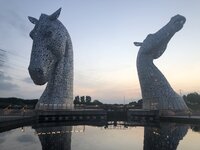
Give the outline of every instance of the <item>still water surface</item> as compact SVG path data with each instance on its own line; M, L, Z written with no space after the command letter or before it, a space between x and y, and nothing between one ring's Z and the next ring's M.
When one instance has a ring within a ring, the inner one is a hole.
M34 127L28 126L21 128L14 129L0 133L0 150L65 150L144 150L183 150L200 150L200 137L199 126L189 125L183 124L167 123L163 123L158 125L158 127L149 127L129 126L119 125L115 126L111 125L106 127L102 126L102 127L80 125L78 126L46 126Z

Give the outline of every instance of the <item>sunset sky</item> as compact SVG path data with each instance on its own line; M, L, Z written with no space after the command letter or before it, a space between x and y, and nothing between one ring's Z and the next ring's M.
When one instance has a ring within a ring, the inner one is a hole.
M150 0L87 0L8 0L0 0L0 58L1 62L0 69L0 97L18 97L30 99L33 98L39 98L43 91L46 85L42 86L36 86L30 79L27 68L28 68L32 44L32 40L29 36L29 32L33 29L34 25L29 22L27 16L38 18L42 12L49 15L62 6L62 10L59 19L66 27L71 36L74 50L74 96L79 95L90 95L94 99L98 99L106 103L123 103L125 98L127 103L132 100L137 100L141 98L140 86L137 74L136 63L136 59L139 48L133 45L134 41L142 42L149 33L154 33L166 24L174 15L179 14L185 16L187 20L182 30L175 34L169 43L166 51L160 58L154 61L156 65L166 77L173 88L177 93L186 94L192 92L200 92L200 49L198 44L200 44L200 0Z

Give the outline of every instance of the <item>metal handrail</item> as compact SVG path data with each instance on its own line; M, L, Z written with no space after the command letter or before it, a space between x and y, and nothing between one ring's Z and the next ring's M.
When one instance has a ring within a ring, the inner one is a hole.
M74 104L70 103L64 104L51 104L39 103L38 106L39 111L40 109L44 110L49 109L47 110L52 110L50 109L55 110L55 109L58 110L67 110L65 109L69 110L73 110L74 108Z

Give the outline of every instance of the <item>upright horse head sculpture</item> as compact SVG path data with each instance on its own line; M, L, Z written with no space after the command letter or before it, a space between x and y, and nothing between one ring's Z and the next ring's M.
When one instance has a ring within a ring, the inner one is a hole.
M154 66L153 60L158 58L163 54L166 49L168 43L175 33L182 29L183 26L186 20L184 16L179 15L175 15L177 16L172 17L170 21L162 28L160 30L153 34L149 34L146 38L142 43L138 42L133 43L137 46L141 46L140 47L137 58L137 67L140 84L142 93L143 103L143 109L157 109L164 112L164 111L168 113L168 112L187 111L188 109L182 97L180 96L173 90L168 82L164 76L155 65Z
M41 14L39 20L32 17L28 17L31 23L35 25L34 29L30 32L30 36L33 41L31 57L30 64L28 69L31 77L33 81L36 85L44 85L46 82L47 84L46 88L39 100L36 106L36 109L40 109L41 103L46 105L55 104L65 104L72 103L73 99L73 51L71 39L69 34L67 30L61 22L57 18L60 16L61 8L55 12L51 15ZM57 109L52 106L56 105L50 105L55 109Z

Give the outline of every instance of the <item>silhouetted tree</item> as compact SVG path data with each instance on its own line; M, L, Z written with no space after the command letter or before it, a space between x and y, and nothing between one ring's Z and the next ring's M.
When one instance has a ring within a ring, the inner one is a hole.
M189 108L193 111L200 111L200 95L196 92L192 93L187 94L189 95L184 95L183 98Z
M86 104L90 104L91 102L91 97L90 96L86 96L86 101L85 99L86 103Z
M38 101L37 99L31 99L27 100L19 98L11 97L7 98L0 98L0 108L5 108L9 106L9 108L15 109L15 108L17 109L22 108L26 106L26 108L30 109L34 109L36 104Z
M80 98L81 102L81 104L85 104L85 96L81 96Z
M80 100L79 96L76 96L74 100L74 103L75 105L80 104Z
M136 101L132 101L134 102L130 102L129 105L132 105L134 106L138 103Z
M98 100L94 100L93 103L95 105L102 105L103 103Z
M143 100L141 99L137 101L138 102L134 101L129 103L129 105L133 105L135 107L133 108L140 109L141 109L143 104Z
M198 93L194 92L195 93L191 93L187 95L187 102L190 102L192 104L200 104L200 95Z
M185 95L183 95L183 98L186 103L187 100L187 96Z

